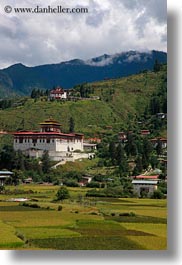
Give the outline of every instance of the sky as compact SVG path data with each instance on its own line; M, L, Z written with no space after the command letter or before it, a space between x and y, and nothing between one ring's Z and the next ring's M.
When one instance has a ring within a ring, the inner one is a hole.
M22 63L27 66L33 66L54 63L58 63L76 58L85 60L105 54L113 54L131 50L144 51L154 50L167 51L167 0L70 0L0 0L0 69L4 68L16 63ZM3 8L8 5L13 8L18 7L44 8L49 5L53 8L59 6L72 8L81 7L88 8L88 13L78 14L65 14L15 13L13 9L11 13L6 13Z

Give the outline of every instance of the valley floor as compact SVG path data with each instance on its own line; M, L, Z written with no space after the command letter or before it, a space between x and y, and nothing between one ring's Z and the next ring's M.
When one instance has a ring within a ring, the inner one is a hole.
M34 250L40 249L75 250L165 250L167 247L167 200L162 200L126 198L128 199L98 198L90 198L84 197L88 189L84 188L69 188L71 198L58 203L54 201L56 192L60 188L57 186L32 185L19 185L16 189L20 190L23 194L15 195L0 195L0 249L16 249L25 250L29 249ZM25 203L8 201L11 197L16 198L25 197L31 200ZM15 187L7 187L11 190Z

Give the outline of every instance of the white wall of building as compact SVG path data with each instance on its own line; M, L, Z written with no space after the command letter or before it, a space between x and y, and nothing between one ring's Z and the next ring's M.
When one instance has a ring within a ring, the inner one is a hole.
M26 139L24 138L21 144L19 141L19 139L14 139L14 150L19 150L23 151L34 148L36 149L52 151L59 152L68 152L68 151L72 152L76 150L84 151L83 150L83 139L68 140L60 139L53 139L55 138L50 139L50 143L49 141L48 143L46 139L37 139L37 141L35 144L32 139Z
M50 97L52 99L67 99L67 93L65 92L62 94L58 93L60 94L53 94L55 93L52 94L51 92Z

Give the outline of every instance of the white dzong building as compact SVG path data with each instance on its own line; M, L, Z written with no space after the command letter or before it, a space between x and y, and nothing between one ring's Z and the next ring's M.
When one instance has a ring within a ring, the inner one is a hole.
M61 124L56 121L52 119L48 119L41 123L40 124L41 128L40 131L19 131L14 133L14 151L20 150L31 157L41 157L44 151L47 150L51 159L58 161L65 157L73 157L73 152L76 154L77 151L79 153L84 151L83 144L84 135L79 133L72 133L66 134L61 131Z

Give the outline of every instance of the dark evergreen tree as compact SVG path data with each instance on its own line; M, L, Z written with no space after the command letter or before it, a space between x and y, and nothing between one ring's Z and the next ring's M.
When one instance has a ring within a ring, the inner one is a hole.
M117 158L116 149L115 142L111 141L113 142L110 142L109 147L109 155L111 159L112 164L115 165L116 163L116 156Z
M69 132L72 133L74 132L75 123L73 117L70 117L69 124Z
M85 91L83 83L81 86L80 84L80 95L83 99L85 96Z
M128 166L127 159L125 155L124 149L121 143L119 144L118 145L116 149L116 156L117 154L116 158L117 164L119 167L120 176L126 176L128 172Z
M125 146L125 150L128 157L130 155L132 156L136 156L137 154L137 146L135 142L134 136L133 135L128 133L127 136L128 141L127 142Z
M31 93L31 98L36 98L36 89L34 88Z
M42 169L43 173L49 173L50 171L50 167L51 167L49 154L47 150L45 150L42 156L42 160L41 158L42 164Z
M136 165L133 171L133 175L136 176L140 174L141 174L142 170L143 170L142 159L140 156L137 156L136 161L135 160Z
M14 167L14 163L15 151L12 149L14 148L8 145L5 145L0 153L0 168L4 168L10 170L12 170Z
M147 159L145 154L143 154L142 157L142 164L144 169L147 169L149 165L149 160Z
M156 151L158 156L162 154L162 141L161 143L160 139L157 140Z
M143 155L145 155L145 157L147 160L148 162L151 153L153 149L153 147L151 143L147 137L144 137L143 142Z
M153 68L154 73L155 72L159 72L161 68L161 66L157 59L156 58Z
M157 167L158 163L159 163L156 155L151 155L150 159L150 163L153 169L155 169Z

